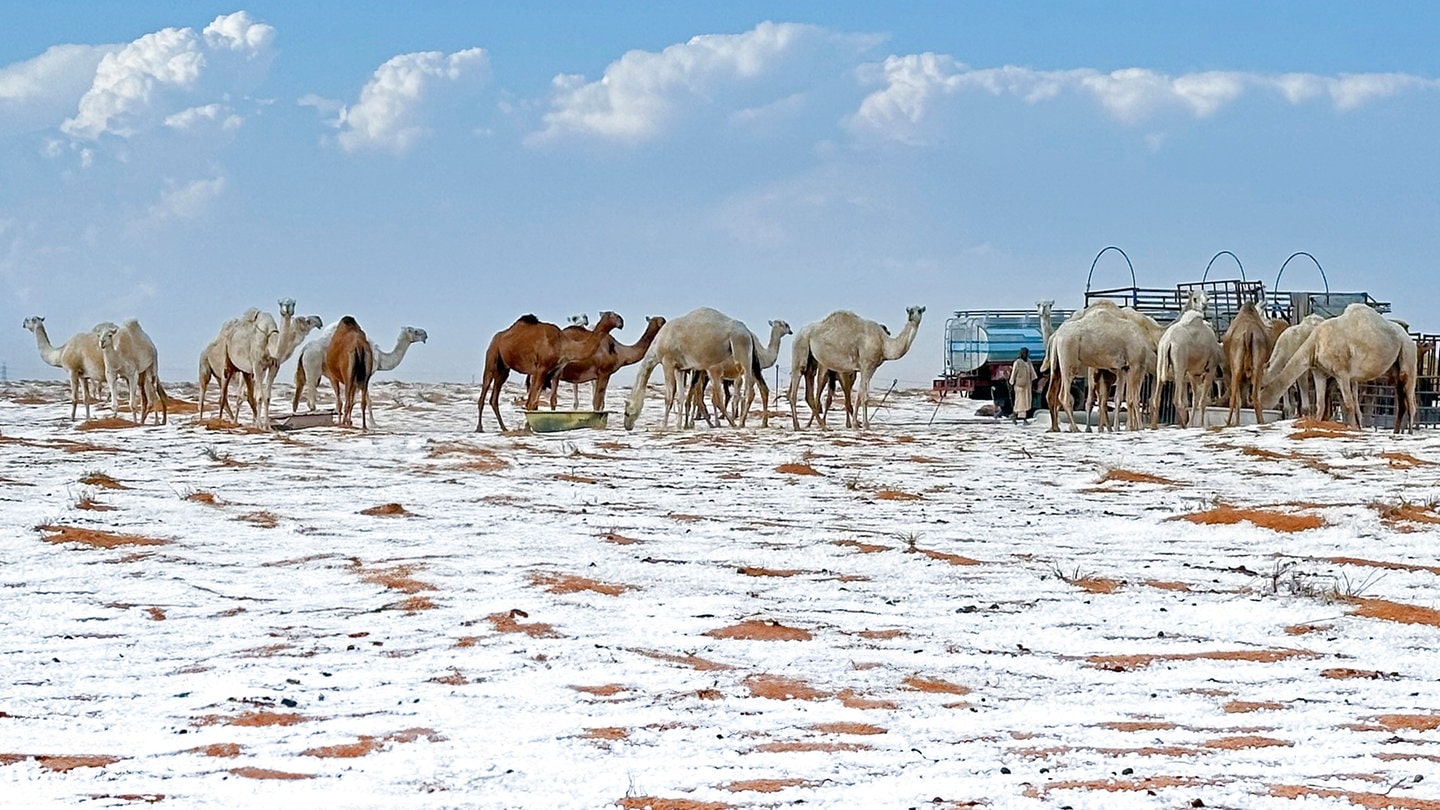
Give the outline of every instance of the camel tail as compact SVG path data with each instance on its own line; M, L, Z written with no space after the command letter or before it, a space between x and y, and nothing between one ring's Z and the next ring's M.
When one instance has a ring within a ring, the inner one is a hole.
M1312 367L1317 346L1317 335L1320 330L1314 330L1278 371L1267 368L1262 382L1260 398L1262 408L1272 408L1279 399L1306 371Z

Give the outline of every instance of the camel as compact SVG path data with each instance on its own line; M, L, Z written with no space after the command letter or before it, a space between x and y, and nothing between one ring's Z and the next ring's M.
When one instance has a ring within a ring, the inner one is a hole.
M323 371L334 389L340 426L353 426L353 412L358 391L361 401L362 430L368 430L367 412L369 408L368 383L375 369L375 357L371 343L353 317L346 315L339 322L326 350Z
M1252 403L1257 424L1263 423L1260 392L1263 374L1272 350L1269 324L1253 302L1243 304L1227 329L1222 339L1229 384L1229 414L1226 425L1233 426L1238 424L1242 403L1244 384L1249 383Z
M253 324L260 316L260 310L250 307L238 318L227 320L222 326L216 338L209 343L202 352L199 362L198 373L198 409L197 420L203 421L207 387L212 378L218 381L223 380L226 366L226 338L228 333L244 324ZM257 410L254 394L254 377L247 374L244 378L247 400L254 414ZM227 399L221 398L219 405L220 419L224 419L228 408L233 419L238 422L238 406L232 409Z
M587 330L590 324L588 313L580 313L567 317L568 324L562 331L578 337L577 333L570 330L576 327ZM579 383L572 383L572 408L578 411ZM552 393L551 410L555 409L556 405L554 392Z
M309 340L300 349L294 377L294 392L292 400L292 412L297 412L302 397L306 400L309 412L316 410L319 383L323 373L324 357L337 326L333 325ZM374 342L370 345L375 358L375 371L390 371L396 368L404 358L410 346L416 343L427 343L428 333L423 329L407 326L400 328L393 350L387 352ZM373 414L368 414L369 421L374 421Z
M1280 334L1275 342L1262 379L1270 379L1292 358L1316 326L1325 319L1321 315L1312 313ZM1315 415L1324 409L1327 392L1327 381L1322 371L1313 370L1314 377L1308 386L1303 377L1285 395L1291 413L1305 415ZM1299 406L1295 407L1295 389L1299 392Z
M738 366L743 370L742 393L748 403L760 372L755 367L755 348L752 334L744 324L711 308L701 307L666 323L660 330L641 361L624 409L624 427L632 431L642 409L649 378L656 366L661 365L665 378L665 410L661 427L668 427L670 412L678 400L681 406L678 416L680 428L693 424L688 409L683 406L689 399L685 371L703 370L716 380L724 379L726 368ZM717 413L722 413L733 427L738 423L723 407L721 385L711 388L712 403ZM740 412L738 426L743 427L749 410Z
M1342 314L1318 323L1289 360L1272 374L1268 370L1258 398L1264 405L1273 406L1284 392L1308 370L1315 369L1335 379L1340 389L1346 422L1360 428L1358 388L1360 383L1387 376L1397 378L1395 433L1401 432L1403 424L1412 430L1417 407L1415 390L1418 352L1415 342L1402 326L1386 319L1369 306L1357 303L1349 305Z
M762 427L768 427L769 391L761 372L774 366L778 359L780 344L784 336L794 334L785 320L772 320L768 322L771 331L768 342L761 344L757 335L752 330L751 337L754 350L755 369L757 373L756 384L761 391L762 411ZM725 406L731 410L731 418L739 415L734 411L740 407L740 398L732 396L733 383L742 379L743 369L737 365L728 367L723 381ZM703 396L706 385L711 379L697 370L698 379L692 380L689 406L698 409L697 413L709 422L710 418L704 407ZM753 396L751 401L746 401L743 406L747 413L753 401Z
M584 333L567 335L556 325L540 321L532 314L524 315L509 327L495 334L487 347L481 394L477 406L477 432L483 431L483 412L487 394L501 432L505 430L499 410L500 391L511 370L527 374L526 410L538 409L543 389L551 385L566 365L592 356L610 332L623 327L624 321L616 312L602 312L595 329Z
M1111 304L1091 306L1069 319L1053 332L1042 370L1050 370L1052 374L1050 398L1052 413L1052 432L1058 431L1057 410L1063 410L1070 422L1071 433L1078 430L1073 415L1073 393L1069 382L1084 369L1090 369L1091 390L1100 397L1100 430L1110 429L1104 392L1099 390L1103 372L1110 372L1117 381L1117 395L1126 398L1130 429L1138 427L1139 393L1146 373L1155 363L1155 353L1146 330L1120 312L1120 308Z
M551 390L551 409L555 408L559 382L568 382L575 386L576 392L575 406L578 410L578 385L585 382L593 382L592 407L595 412L603 411L605 397L611 377L621 368L638 362L643 358L667 320L662 316L651 316L646 318L647 323L646 330L634 344L626 345L618 342L613 335L606 335L591 356L570 362L564 366ZM561 332L579 336L580 332L570 332L577 324L573 324Z
M118 328L108 325L97 333L98 343L104 358L107 383L110 389L112 412L118 416L118 396L117 377L124 377L128 384L130 413L137 423L144 423L152 408L152 398L157 401L156 424L165 424L168 420L167 396L158 378L158 355L154 344L135 319L130 319ZM140 410L136 409L137 392L140 400Z
M853 312L840 310L807 327L806 358L791 368L807 369L811 358L815 361L817 378L825 380L831 370L839 374L853 373L857 374L859 390L854 403L854 424L857 429L869 428L869 389L874 372L886 360L894 360L903 357L912 345L925 309L922 305L907 308L907 323L898 336L891 337L885 327L874 321L863 319ZM792 370L790 391L792 423L798 430L798 417L796 413L796 397L801 375L795 375ZM816 398L807 393L807 403L816 415L823 430L827 427L824 415Z
M69 374L72 403L71 420L75 419L80 398L84 397L87 421L90 417L91 382L98 384L106 378L104 358L98 343L97 336L103 330L117 326L110 322L100 322L88 332L78 333L59 346L52 345L45 329L42 316L30 316L23 321L23 327L34 334L42 361L50 365L64 369Z
M1192 407L1198 407L1201 428L1207 427L1207 411L1209 392L1223 360L1223 352L1214 330L1204 317L1203 306L1199 309L1189 309L1163 333L1157 352L1156 381L1152 391L1151 428L1158 427L1159 402L1162 385L1168 381L1174 381L1174 402L1180 428L1188 427Z

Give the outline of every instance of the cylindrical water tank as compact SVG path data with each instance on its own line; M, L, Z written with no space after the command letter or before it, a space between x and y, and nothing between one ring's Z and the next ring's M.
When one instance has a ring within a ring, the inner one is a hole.
M998 323L977 317L958 317L950 322L947 336L950 368L957 373L970 372L990 363L1011 363L1018 358L1020 348L1028 348L1030 360L1038 362L1044 359L1044 343L1042 333L1038 325L1027 326Z

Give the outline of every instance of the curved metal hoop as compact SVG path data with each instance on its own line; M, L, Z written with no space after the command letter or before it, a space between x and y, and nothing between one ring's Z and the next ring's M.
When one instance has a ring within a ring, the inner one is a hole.
M1228 255L1233 259L1239 268L1242 282L1247 280L1243 269L1243 265L1235 254L1228 250L1223 250L1216 253L1207 264L1204 275L1202 277L1202 284L1207 280L1209 271L1214 262L1222 255Z
M1315 257L1307 252L1303 251L1297 251L1287 258L1281 267L1277 276L1274 289L1278 292L1280 289L1280 279L1290 261L1297 257L1302 256L1310 259L1320 273L1325 289L1327 300L1330 292L1328 281L1323 268Z
M1121 248L1111 245L1101 249L1092 262L1089 274L1087 278L1086 291L1087 297L1091 289L1091 283L1096 265L1101 257L1108 251L1112 250L1118 252L1125 260L1132 279L1132 290L1137 289L1138 286L1133 265L1125 252Z

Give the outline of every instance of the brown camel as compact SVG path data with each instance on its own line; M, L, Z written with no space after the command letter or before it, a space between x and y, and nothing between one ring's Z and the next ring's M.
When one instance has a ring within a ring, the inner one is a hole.
M1229 414L1226 425L1233 426L1238 424L1242 406L1243 386L1248 383L1257 425L1263 423L1261 397L1262 380L1273 347L1269 325L1254 303L1244 303L1227 329L1221 341L1229 377Z
M357 390L361 398L362 429L368 430L367 413L369 409L368 382L375 369L374 351L368 338L353 317L346 315L339 321L326 352L323 370L333 387L342 426L353 426L352 412L354 408Z
M588 357L568 363L562 368L557 381L569 382L576 386L585 382L594 382L593 410L602 412L608 383L612 375L621 368L639 362L648 350L666 319L660 316L647 317L647 329L634 344L626 345L618 342L613 335L605 335L593 353ZM591 330L576 323L563 329L561 333L576 339L580 339ZM558 390L558 385L551 385L551 410L555 409Z
M487 396L502 433L505 429L499 410L500 391L511 370L528 375L526 410L537 410L544 388L553 384L565 366L592 356L610 332L623 327L623 318L614 312L607 311L602 313L594 331L566 336L556 324L542 322L532 314L524 315L508 328L495 334L487 347L481 394L477 406L477 432L483 431L483 410Z

